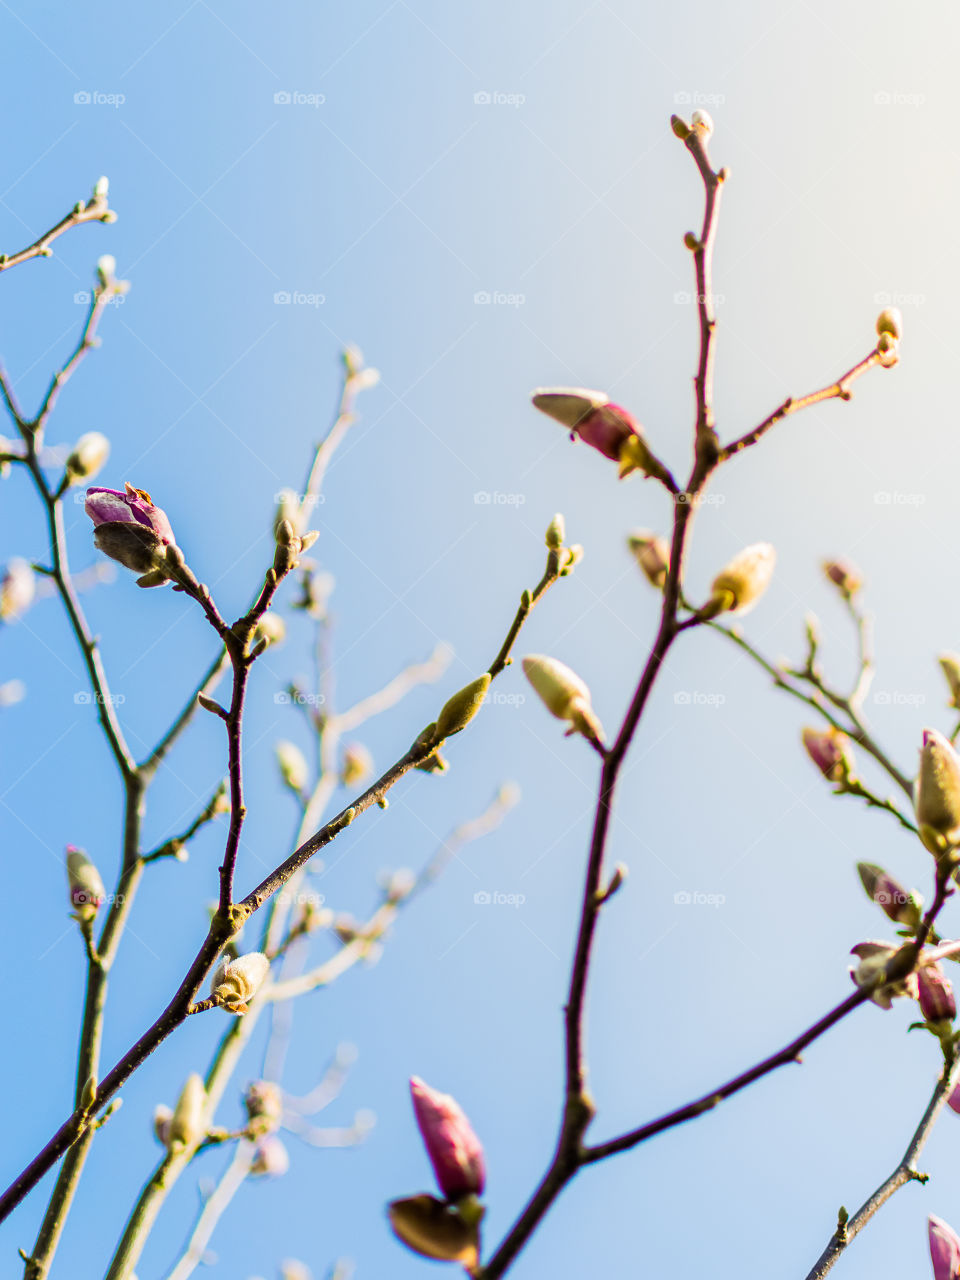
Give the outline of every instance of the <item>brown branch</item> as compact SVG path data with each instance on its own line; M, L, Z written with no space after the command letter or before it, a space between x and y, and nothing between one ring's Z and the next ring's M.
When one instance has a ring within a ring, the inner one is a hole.
M107 179L101 178L94 188L92 197L86 202L78 202L70 212L32 244L12 255L0 254L0 273L32 258L40 256L53 256L50 246L54 240L74 227L90 221L111 222L116 221L116 214L109 209Z

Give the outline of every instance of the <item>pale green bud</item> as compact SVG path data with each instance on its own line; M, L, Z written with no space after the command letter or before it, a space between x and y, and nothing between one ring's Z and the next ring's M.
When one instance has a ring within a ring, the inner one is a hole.
M938 661L948 684L951 696L950 706L960 710L960 654L953 652L944 652L938 656Z
M203 1081L199 1074L193 1072L186 1080L166 1131L168 1148L172 1149L176 1146L193 1147L202 1140L206 1132L206 1119L207 1097Z
M726 612L736 612L742 614L752 609L768 587L773 573L776 557L775 549L768 543L758 543L747 547L736 555L721 571L714 580L711 589L711 602L715 613Z
M286 740L280 740L275 747L275 753L282 779L287 786L299 794L303 792L307 785L309 776L307 763L303 754L295 744Z
M460 690L447 701L439 713L436 724L437 736L442 739L462 731L478 712L484 701L491 681L491 675L486 672Z
M101 470L110 454L110 443L106 436L99 432L93 431L80 436L66 462L66 474L71 485L94 477Z
M565 524L563 515L557 512L547 529L545 537L546 546L550 549L559 549L563 544L565 533Z
M915 806L917 822L922 843L937 857L954 854L960 841L960 758L951 743L935 729L925 729L923 736L923 744L920 755L920 770L915 786Z
M554 716L571 724L568 733L579 732L592 741L603 742L603 730L592 709L590 691L586 684L566 665L546 655L528 655L522 662L524 673L543 703Z

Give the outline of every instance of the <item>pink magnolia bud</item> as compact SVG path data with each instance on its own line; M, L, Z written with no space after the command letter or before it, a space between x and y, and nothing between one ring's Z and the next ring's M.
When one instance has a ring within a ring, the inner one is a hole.
M956 1002L952 988L938 962L922 966L918 971L919 1005L924 1017L928 1022L953 1021L957 1013Z
M149 494L127 483L124 492L103 488L89 488L84 509L95 525L94 540L99 550L137 573L150 576L151 580L140 583L145 586L161 585L167 578L158 562L166 547L175 545L174 534L165 512L153 504Z
M275 1136L267 1136L259 1142L250 1167L250 1174L257 1176L279 1177L286 1173L289 1168L289 1155L282 1141Z
M836 586L844 598L849 599L861 588L863 581L862 575L859 570L848 561L841 559L823 562L823 571L828 580Z
M412 1077L410 1085L416 1119L439 1186L448 1200L456 1200L466 1195L483 1193L485 1181L485 1171L483 1149L458 1103L451 1097L432 1089L417 1077Z
M948 1097L947 1104L954 1112L960 1114L960 1083L952 1091Z
M932 1215L928 1218L928 1235L930 1251L933 1268L934 1280L956 1280L960 1273L960 1239L950 1226L942 1220Z
M822 732L806 727L802 733L802 741L807 754L828 781L837 782L853 773L853 761L849 749L847 736L832 728Z
M853 946L851 953L858 957L859 964L850 974L857 987L871 987L870 999L880 1007L887 1010L891 1008L893 999L903 997L918 998L918 981L916 972L909 973L905 978L878 986L874 986L885 974L889 963L899 951L899 947L886 942L868 941Z
M621 478L633 470L643 470L647 454L646 446L639 426L631 414L622 407L612 403L604 393L583 388L538 388L532 396L533 405L569 429L573 438L578 437L608 458L621 464Z
M910 893L883 869L875 864L861 862L856 865L866 894L876 903L893 922L916 928L921 920L922 900L914 893Z

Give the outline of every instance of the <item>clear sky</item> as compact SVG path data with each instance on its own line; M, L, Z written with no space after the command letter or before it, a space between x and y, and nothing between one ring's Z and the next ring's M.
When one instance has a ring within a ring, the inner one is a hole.
M102 482L150 490L225 612L240 611L269 558L273 494L299 480L336 399L339 348L354 341L383 375L330 474L316 551L336 580L336 693L347 705L447 640L457 656L440 689L421 690L364 736L381 767L398 756L445 695L490 663L523 589L540 577L543 529L558 509L586 558L537 611L520 650L552 652L587 678L603 722L618 723L656 626L657 603L623 548L631 527L664 528L669 506L656 487L626 480L528 405L533 385L601 387L632 410L677 469L689 458L697 328L684 232L700 223L702 189L668 116L701 105L715 117L714 160L730 167L717 250L719 432L731 439L785 398L827 383L868 351L879 306L898 302L907 327L900 367L862 380L851 404L828 403L788 423L722 473L695 525L689 576L694 595L741 545L769 539L780 553L775 582L746 629L768 654L800 657L805 611L820 614L831 671L850 677L854 639L817 566L824 555L849 554L867 574L880 660L869 715L899 766L912 772L923 726L950 727L934 654L960 645L956 597L956 54L960 20L954 5L702 4L655 8L622 0L304 3L38 4L2 4L4 150L0 170L0 250L19 250L108 174L117 225L82 227L2 280L0 353L28 407L76 340L96 258L109 251L132 289L54 412L51 444L99 428L114 444ZM452 748L449 774L411 778L343 838L317 883L331 907L368 912L381 868L421 865L453 823L480 812L502 780L518 782L524 801L497 833L471 848L397 924L380 963L302 1001L285 1084L306 1093L338 1042L355 1043L359 1060L329 1123L371 1108L379 1122L362 1149L325 1152L291 1141L292 1171L276 1183L245 1186L216 1238L214 1276L273 1277L279 1257L299 1256L319 1274L338 1256L354 1258L360 1277L415 1277L429 1270L389 1236L383 1203L431 1185L405 1093L413 1072L460 1098L489 1152L488 1240L497 1240L521 1208L552 1151L560 1101L561 1017L597 773L596 758L528 697L494 703ZM929 893L930 855L885 817L834 797L799 748L803 716L718 636L694 633L671 654L625 773L610 851L631 876L603 918L588 1012L597 1138L680 1104L780 1046L849 992L848 949L887 924L860 893L853 863L865 857ZM586 1173L564 1196L513 1271L516 1276L803 1276L826 1243L842 1203L852 1210L896 1164L937 1074L936 1043L905 1031L913 1010L865 1007L790 1068L688 1127ZM118 794L58 603L47 599L0 636L0 677L24 680L28 697L3 715L2 823L8 962L2 1180L6 1184L67 1114L84 964L63 896L62 846L82 844L111 876L119 847ZM147 1119L211 1053L223 1016L194 1018L124 1090L125 1105L96 1143L53 1275L96 1277L157 1153ZM158 735L213 653L210 629L179 594L139 591L127 574L87 597L131 741L143 749ZM115 1060L156 1016L201 940L222 836L199 837L188 865L160 864L143 888L111 990L104 1057ZM250 811L237 874L248 888L287 850L296 815L275 781L274 741L307 741L295 712L273 698L293 674L309 679L308 627L292 619L290 643L256 668L247 733ZM849 1279L926 1273L925 1214L960 1222L960 1118L947 1114L922 1159L932 1181L900 1192L836 1269ZM156 843L177 830L223 772L223 736L211 721L194 727L152 792L145 837ZM196 1213L198 1178L190 1173L171 1198L139 1269L140 1280L165 1276ZM0 506L2 555L44 556L42 521L23 477L12 476ZM50 1181L0 1229L4 1276L33 1240ZM77 568L97 560L82 507L68 508L68 539ZM521 907L476 904L477 891L524 896ZM676 904L680 891L723 897L722 906ZM224 1157L212 1153L196 1169L213 1179ZM516 666L499 688L526 693ZM252 1050L237 1084L258 1074ZM239 1116L234 1089L221 1118Z

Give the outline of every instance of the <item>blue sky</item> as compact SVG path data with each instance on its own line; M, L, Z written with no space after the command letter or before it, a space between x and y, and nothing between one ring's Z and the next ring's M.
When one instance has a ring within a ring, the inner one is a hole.
M684 231L699 224L702 191L668 116L701 104L715 117L714 160L730 166L716 259L718 429L730 439L785 398L825 384L867 352L880 304L898 301L907 326L901 366L788 423L722 473L695 525L689 572L693 595L741 545L769 539L780 554L775 582L746 629L768 654L799 656L806 610L821 615L829 664L840 680L852 672L852 636L817 567L823 555L849 554L867 574L880 657L869 715L900 767L912 771L923 725L950 726L934 655L960 645L955 597L955 277L950 230L960 188L954 128L956 12L950 5L849 7L691 4L657 12L620 0L445 5L418 0L334 5L94 4L3 5L5 149L0 178L0 249L20 249L108 174L118 223L77 228L44 260L4 274L0 350L23 403L33 405L77 337L97 256L111 252L132 290L102 323L103 342L65 391L50 426L51 445L101 429L114 446L102 483L148 488L225 612L242 608L269 558L273 494L300 479L336 402L339 348L354 341L383 375L329 474L316 553L334 578L336 696L347 706L447 640L457 653L447 677L370 726L363 739L385 767L451 692L492 660L523 588L540 577L543 529L558 509L587 555L535 614L519 651L551 651L589 680L602 721L617 724L656 626L656 602L623 549L631 527L664 528L668 505L655 487L625 481L528 406L533 385L600 386L637 415L660 452L681 469L689 453L696 326ZM280 1257L302 1257L317 1273L343 1255L365 1276L415 1277L429 1267L395 1245L382 1218L385 1200L430 1185L405 1094L412 1073L458 1096L489 1151L488 1239L500 1238L550 1158L559 1106L562 1005L597 773L596 758L530 699L494 703L452 748L449 774L413 777L341 839L317 882L331 907L369 911L381 868L420 865L455 822L480 812L503 780L517 781L524 799L498 832L470 848L397 925L379 964L301 1002L285 1084L306 1093L338 1042L356 1043L359 1058L330 1123L372 1108L379 1124L360 1150L321 1152L290 1140L292 1171L277 1183L246 1186L214 1242L218 1276L273 1276ZM625 771L610 851L632 874L603 920L590 994L590 1060L599 1138L689 1099L788 1040L846 994L848 948L886 923L860 894L853 863L866 857L928 891L929 855L882 816L833 798L798 746L804 718L718 637L695 633L672 653ZM904 1033L911 1011L865 1008L785 1071L699 1122L583 1175L550 1216L513 1274L804 1275L826 1242L840 1204L856 1206L897 1162L937 1072L935 1044ZM0 675L25 681L28 697L4 713L2 810L8 941L18 980L8 984L4 1181L15 1174L66 1114L83 979L82 951L65 915L61 848L79 843L112 875L119 841L118 793L58 603L47 599L0 636ZM127 574L86 598L132 743L144 748L159 734L213 652L211 632L179 594L139 591ZM156 1153L147 1116L208 1059L223 1019L195 1018L124 1090L125 1105L96 1144L56 1266L63 1275L98 1275ZM158 1013L196 948L215 887L219 831L204 833L187 864L156 866L142 891L111 990L104 1057L113 1061ZM273 698L291 676L310 678L309 628L294 617L289 643L256 668L247 732L250 810L237 877L248 888L287 850L297 815L275 780L274 741L307 741L295 712ZM932 1182L900 1192L837 1268L849 1278L922 1273L927 1211L960 1221L960 1120L945 1116L922 1162ZM198 722L151 792L145 838L156 843L179 828L224 770L220 726ZM170 1200L139 1270L141 1280L165 1276L195 1215L198 1178L188 1174ZM4 481L0 534L5 555L44 556L42 521L23 478ZM32 1244L49 1182L0 1229L4 1255ZM97 560L82 507L68 507L68 539L76 567ZM522 907L475 904L478 890L524 896ZM675 904L681 890L724 897L722 908ZM525 693L518 667L503 676L503 693ZM255 1045L237 1084L258 1074Z

